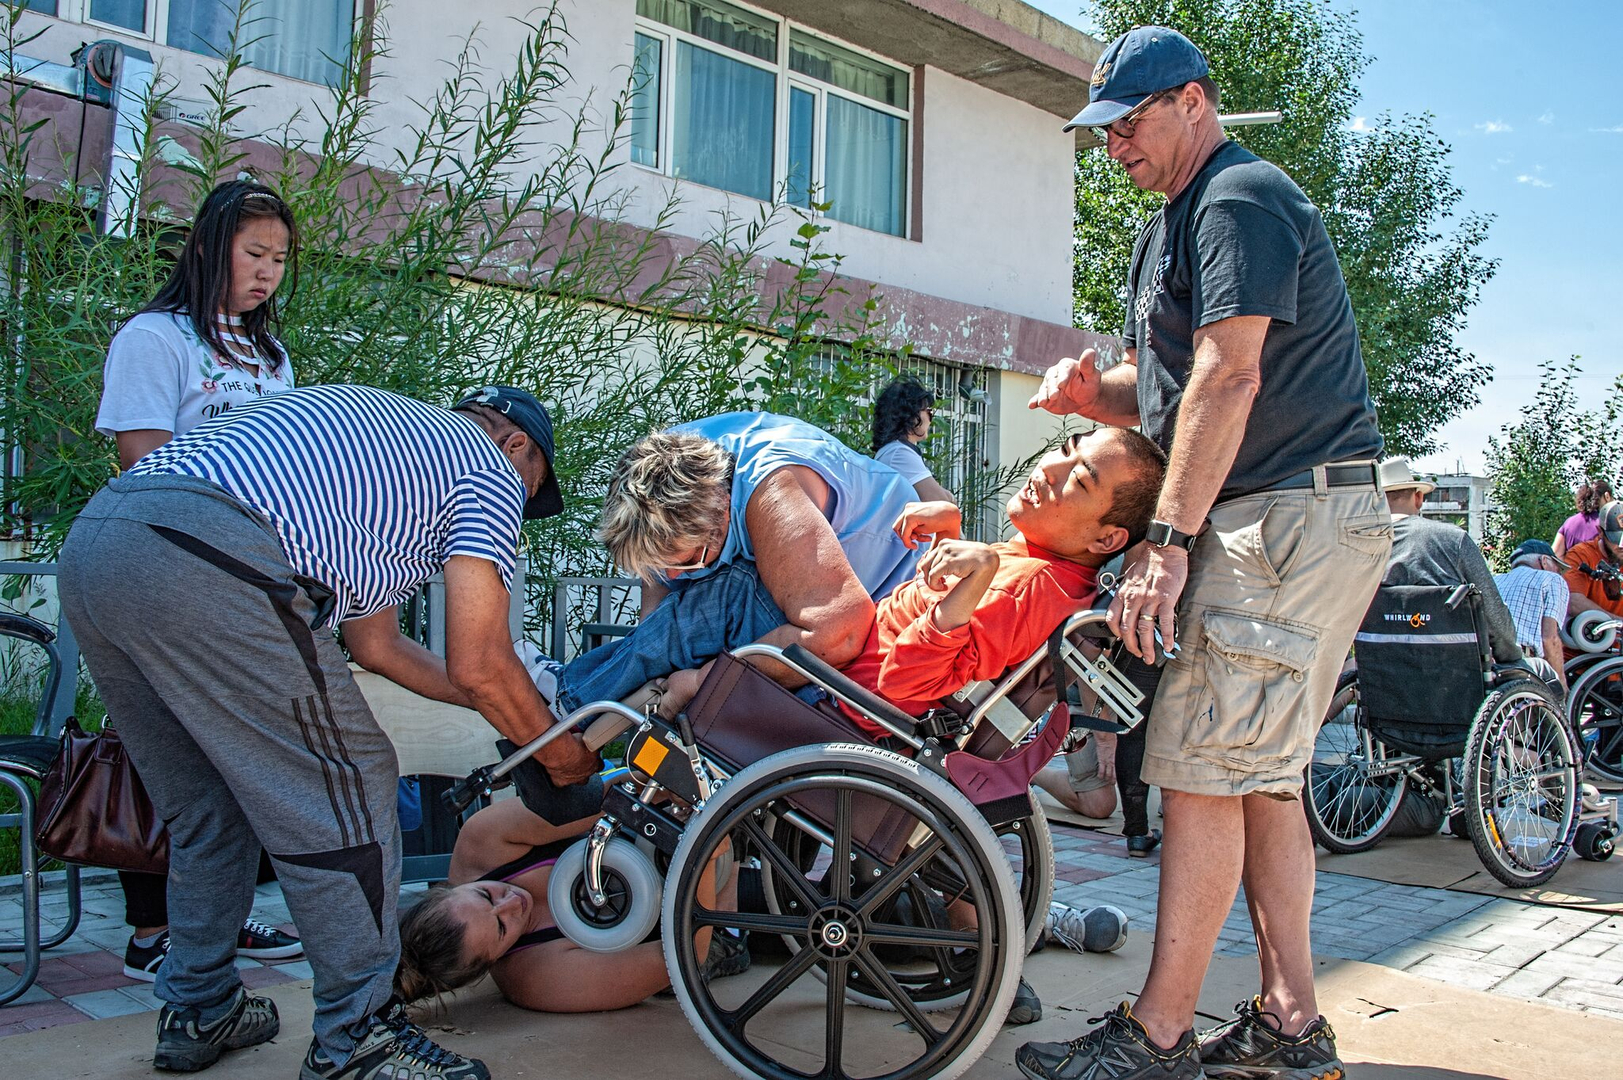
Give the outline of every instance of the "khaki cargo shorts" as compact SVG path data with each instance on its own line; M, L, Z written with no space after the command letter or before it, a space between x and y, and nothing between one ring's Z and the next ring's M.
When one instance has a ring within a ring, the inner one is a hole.
M1223 503L1211 510L1210 525L1191 553L1189 578L1176 615L1180 658L1168 663L1147 727L1142 777L1144 783L1177 791L1222 796L1258 793L1293 799L1298 795L1317 732L1356 632L1386 568L1393 530L1384 496L1372 487L1258 493Z

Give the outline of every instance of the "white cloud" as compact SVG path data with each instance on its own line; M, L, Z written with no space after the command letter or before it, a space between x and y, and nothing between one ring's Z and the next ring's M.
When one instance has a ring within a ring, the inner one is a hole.
M1555 185L1535 175L1525 174L1521 174L1516 177L1516 183L1525 184L1538 188L1553 188Z
M1555 118L1553 112L1547 110L1537 118L1537 123L1544 125L1549 125L1553 123Z
M1490 135L1510 132L1514 130L1512 126L1500 120L1494 120L1481 123L1475 125L1476 129L1481 131L1485 134Z
M1368 122L1368 118L1364 116L1356 116L1353 121L1350 127L1351 131L1357 133L1369 133L1377 130Z
M1593 133L1623 134L1623 123L1615 126L1600 128L1590 128L1589 131Z
M1511 163L1514 159L1512 156L1504 156L1496 158L1496 164L1502 165Z

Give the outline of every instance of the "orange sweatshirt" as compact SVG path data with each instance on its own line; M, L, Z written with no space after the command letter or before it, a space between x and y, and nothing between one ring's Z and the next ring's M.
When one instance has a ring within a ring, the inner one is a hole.
M947 593L929 589L919 577L903 583L878 603L875 620L862 653L842 670L846 675L909 714L919 716L938 701L973 682L996 678L1038 649L1066 618L1090 605L1096 593L1096 570L1028 544L1029 555L1010 543L991 544L1001 558L993 580L967 624L947 632L936 629L933 611ZM886 733L859 719L864 728L879 736Z

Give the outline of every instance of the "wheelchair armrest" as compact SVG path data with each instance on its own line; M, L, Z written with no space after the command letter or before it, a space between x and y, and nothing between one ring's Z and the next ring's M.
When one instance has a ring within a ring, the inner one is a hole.
M917 720L877 695L864 688L824 661L799 645L789 645L783 650L784 656L831 690L836 691L902 731L911 732L917 727Z
M56 637L56 633L43 623L27 615L9 612L0 612L0 635L22 638L43 645L51 645Z

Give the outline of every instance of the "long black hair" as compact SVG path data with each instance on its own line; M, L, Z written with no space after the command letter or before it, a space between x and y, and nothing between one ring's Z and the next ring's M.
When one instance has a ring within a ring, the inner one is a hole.
M249 219L276 218L287 228L289 236L289 290L296 284L297 227L289 207L274 190L253 181L235 180L217 185L202 203L179 257L166 283L141 312L186 312L198 336L230 364L238 361L237 354L228 347L218 327L218 314L230 293L233 244L237 233ZM281 327L276 292L257 306L241 314L244 335L274 371L287 358L271 333Z
M916 426L921 412L935 403L936 397L915 378L903 377L892 382L883 389L875 401L872 428L872 451L876 452L889 443L902 438Z

